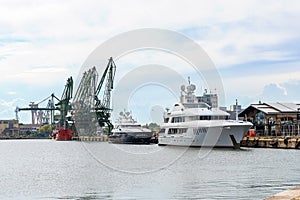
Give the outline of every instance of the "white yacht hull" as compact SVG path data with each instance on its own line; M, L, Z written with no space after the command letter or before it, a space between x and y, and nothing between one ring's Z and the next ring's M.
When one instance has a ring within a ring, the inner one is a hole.
M167 134L168 129L166 129L166 133L159 135L158 140L158 144L161 145L185 146L202 147L236 147L240 142L245 134L253 124L246 122L224 122L226 123L212 125L208 126L188 126L187 132L183 134Z

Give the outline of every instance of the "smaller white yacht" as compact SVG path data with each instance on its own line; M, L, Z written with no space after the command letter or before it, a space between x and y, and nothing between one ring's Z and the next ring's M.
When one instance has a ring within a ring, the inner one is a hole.
M115 125L112 131L112 135L109 136L109 140L111 143L132 144L149 144L152 136L152 132L150 129L144 128L135 120L133 118L131 114L131 112L129 112L123 111L125 112L120 112L119 116L115 123Z
M238 120L229 120L229 115L228 113L217 108L213 108L209 105L200 100L202 98L197 98L194 93L196 86L189 83L188 87L182 86L181 89L181 93L180 102L175 104L172 111L166 110L164 114L164 122L161 126L161 130L159 131L158 144L161 145L189 146L206 147L232 147L239 148L239 144L245 134L252 125L252 123Z

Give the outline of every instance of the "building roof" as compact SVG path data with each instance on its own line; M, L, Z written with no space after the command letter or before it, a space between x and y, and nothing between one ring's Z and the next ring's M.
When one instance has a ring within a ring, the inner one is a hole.
M275 113L273 114L278 113L280 112L276 109L275 109L272 107L265 104L252 104L248 107L253 107L258 110L260 110L260 111L265 113L268 114Z
M252 108L256 109L266 114L270 114L289 113L298 113L300 108L300 104L290 103L282 103L276 102L278 103L268 103L252 104L249 106L239 114L239 116L243 116L246 113Z
M298 112L298 108L300 108L299 104L289 103L267 103L267 104L281 112Z

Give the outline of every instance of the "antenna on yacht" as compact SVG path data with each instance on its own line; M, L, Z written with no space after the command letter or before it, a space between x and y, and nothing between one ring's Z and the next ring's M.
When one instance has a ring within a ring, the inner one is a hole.
M236 105L235 109L236 113L236 121L238 121L238 108L237 110L238 104L238 100L236 98Z
M188 82L190 86L190 76L188 76Z

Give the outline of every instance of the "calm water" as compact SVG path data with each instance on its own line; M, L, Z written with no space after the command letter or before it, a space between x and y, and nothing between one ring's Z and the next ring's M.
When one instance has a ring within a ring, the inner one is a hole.
M289 188L300 185L300 150L254 149L232 150L226 149L211 149L163 147L155 145L117 145L105 143L87 142L59 142L48 140L13 140L5 141L1 140L0 145L0 199L130 199L262 199Z

